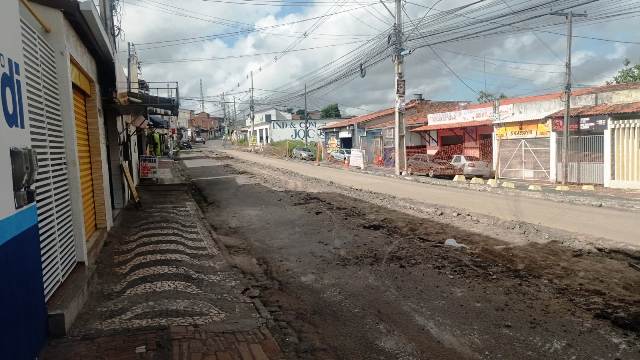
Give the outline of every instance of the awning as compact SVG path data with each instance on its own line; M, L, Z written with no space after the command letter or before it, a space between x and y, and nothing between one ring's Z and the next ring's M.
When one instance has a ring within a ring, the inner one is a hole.
M492 120L483 120L481 121L476 121L456 123L441 124L427 125L416 128L410 131L417 132L444 129L474 127L479 126L492 125L493 124Z
M167 120L163 119L159 116L155 115L149 115L149 121L151 126L155 128L159 128L168 129L169 127L169 123Z
M139 116L132 120L130 124L137 128L144 128L142 129L148 128L148 123L147 119L142 116Z

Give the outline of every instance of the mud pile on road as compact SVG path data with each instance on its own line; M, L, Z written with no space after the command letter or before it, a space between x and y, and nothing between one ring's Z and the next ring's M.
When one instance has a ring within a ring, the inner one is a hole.
M312 192L303 196L298 205L312 207L311 211L328 211L335 218L344 220L363 231L366 240L356 244L336 261L343 265L394 266L403 268L422 267L434 269L448 276L490 282L501 282L503 287L528 288L566 300L586 311L594 318L609 320L616 326L640 335L640 272L629 264L640 264L640 251L614 250L598 246L599 240L523 222L507 221L450 208L434 207L425 204L345 187L302 176L280 169L261 168L260 182L283 190L292 188ZM444 246L444 241L451 238L469 248L452 248ZM248 163L236 162L231 167L243 173ZM370 236L379 232L383 237ZM286 178L285 188L280 178Z

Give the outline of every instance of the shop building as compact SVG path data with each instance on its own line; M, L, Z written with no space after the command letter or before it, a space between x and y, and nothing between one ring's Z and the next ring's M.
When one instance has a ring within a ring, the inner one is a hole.
M271 109L255 114L254 121L254 135L257 145L265 145L273 142L284 141L304 141L306 137L309 142L316 142L324 140L324 127L341 119L310 119L306 121L297 118L293 119L293 114L274 109ZM251 130L251 122L248 118L245 130L248 134Z
M395 108L388 108L376 112L337 122L323 128L325 132L325 146L329 148L335 147L346 148L356 148L364 150L366 163L378 166L393 167L395 150L394 140ZM421 152L426 152L431 140L427 135L410 131L427 123L427 114L455 109L460 103L455 101L433 101L423 99L421 94L416 94L414 99L410 100L405 106L404 113L404 118L407 129L406 144L408 156Z
M601 184L607 187L640 189L640 101L620 104L604 104L580 107L572 109L569 123L568 162L568 181L572 183L580 183ZM561 179L563 169L562 160L562 134L564 123L564 113L560 111L550 116L553 132L557 134L557 174Z
M28 111L28 97L33 97L26 83L33 76L26 67L21 44L20 10L18 1L8 1L0 5L0 73L2 79L0 109L0 165L3 170L0 175L0 359L33 359L38 357L47 335L47 317L42 272L38 210L34 200L34 189L35 164L31 162L35 151L40 151L37 144L31 144L32 134L40 130L31 126ZM57 131L61 121L57 119Z
M473 156L490 160L493 152L492 147L493 120L494 111L493 104L457 104L458 110L438 113L431 113L427 115L427 125L421 126L411 130L416 133L421 133L428 141L426 145L429 153L445 158L458 154Z

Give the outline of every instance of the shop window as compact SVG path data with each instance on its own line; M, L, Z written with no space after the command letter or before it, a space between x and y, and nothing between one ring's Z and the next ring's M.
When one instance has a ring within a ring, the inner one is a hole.
M441 144L442 146L455 145L463 144L464 142L464 137L460 135L455 135L451 136L442 136L441 140Z

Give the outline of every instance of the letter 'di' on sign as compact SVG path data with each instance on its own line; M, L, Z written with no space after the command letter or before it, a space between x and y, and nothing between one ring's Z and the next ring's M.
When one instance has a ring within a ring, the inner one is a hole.
M4 56L0 53L1 63L3 65L0 69L1 73L0 80L0 95L2 107L2 114L7 125L11 128L25 128L22 92L22 85L20 79L21 71L18 63L9 58L4 63Z

